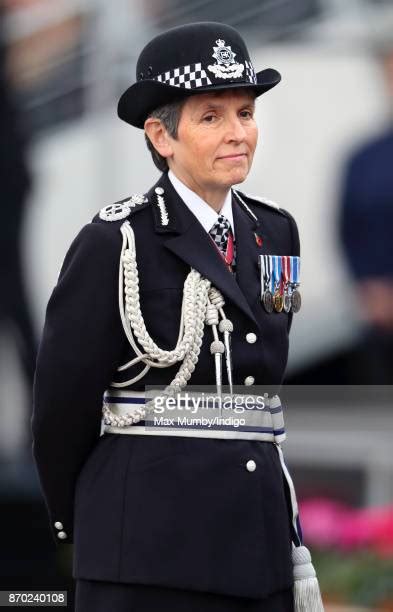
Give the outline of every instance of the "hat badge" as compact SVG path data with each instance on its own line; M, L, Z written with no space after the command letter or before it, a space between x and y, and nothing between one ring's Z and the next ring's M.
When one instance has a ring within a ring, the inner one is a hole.
M224 79L233 78L238 78L242 76L244 69L244 65L239 63L235 62L236 53L233 52L230 45L226 45L224 40L219 39L215 41L217 46L213 46L214 53L211 55L218 63L208 66L208 70L215 74L216 77Z

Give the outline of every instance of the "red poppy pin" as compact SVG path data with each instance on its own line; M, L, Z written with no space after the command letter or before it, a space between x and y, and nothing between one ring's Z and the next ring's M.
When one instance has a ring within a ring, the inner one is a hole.
M262 246L263 242L262 237L255 233L254 234L257 246L260 247Z

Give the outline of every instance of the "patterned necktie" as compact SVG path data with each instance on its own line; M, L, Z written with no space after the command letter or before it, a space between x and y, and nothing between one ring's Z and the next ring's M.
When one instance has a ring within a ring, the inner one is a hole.
M233 272L235 272L236 257L235 248L235 243L230 223L224 215L220 214L215 223L209 232L210 235L223 257L226 263L230 267Z

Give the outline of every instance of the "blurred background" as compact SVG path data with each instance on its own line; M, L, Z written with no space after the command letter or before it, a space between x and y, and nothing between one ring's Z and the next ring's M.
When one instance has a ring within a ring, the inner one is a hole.
M393 610L393 455L389 438L392 432L393 336L393 5L391 0L182 0L1 0L0 21L1 192L0 289L0 589L67 589L72 610L71 546L66 545L57 551L51 537L32 459L30 435L31 392L36 352L43 324L45 308L67 250L75 235L102 207L135 192L145 192L159 177L144 143L143 133L120 121L115 113L118 96L134 79L136 58L146 42L162 30L191 21L216 20L236 26L246 39L255 68L276 67L284 77L278 88L257 101L260 140L252 171L243 190L270 198L294 214L299 227L302 249L301 288L304 305L293 321L287 381L289 385L351 388L362 399L328 411L310 402L289 407L287 422L290 435L284 451L298 489L307 544L313 549L328 610Z

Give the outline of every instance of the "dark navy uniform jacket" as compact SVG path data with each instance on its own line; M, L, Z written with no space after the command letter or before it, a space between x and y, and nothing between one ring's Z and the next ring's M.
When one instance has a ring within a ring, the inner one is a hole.
M258 598L293 585L290 522L278 454L273 443L257 441L111 434L100 435L102 396L112 381L122 380L116 368L134 355L122 328L118 303L119 262L122 243L120 228L125 219L107 223L96 216L75 238L65 258L56 286L49 300L37 364L34 390L33 449L56 543L74 543L74 578L158 585ZM288 336L293 314L266 313L260 302L259 254L299 255L299 240L296 224L290 214L243 195L249 210L232 197L237 251L237 279L228 271L209 235L180 198L165 173L147 194L148 202L135 207L128 218L135 233L142 313L149 333L160 347L171 350L177 343L184 281L192 266L224 294L226 316L233 321L232 348L235 385L243 385L246 377L253 376L256 384L279 385L283 379L288 353ZM198 363L189 383L215 385L214 362L209 350L211 335L207 329ZM169 384L180 364L164 369L152 368L132 389L142 391L147 384ZM163 226L155 192L156 185L162 186L170 223ZM139 364L121 374L129 379L143 368ZM60 541L55 523L60 522L67 537ZM256 470L250 473L245 467L250 458L256 462ZM249 343L245 336L251 332L257 336L256 343ZM258 246L254 232L263 238L262 247Z

